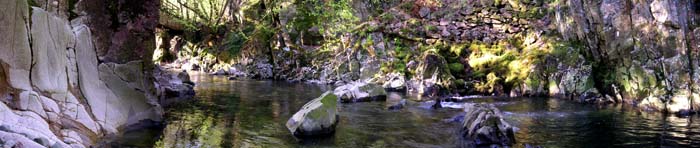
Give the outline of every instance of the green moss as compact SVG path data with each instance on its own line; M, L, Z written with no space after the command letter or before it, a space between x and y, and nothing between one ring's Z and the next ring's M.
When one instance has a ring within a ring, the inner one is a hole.
M413 8L415 4L415 3L412 2L414 1L408 1L403 3L402 3L399 7L404 10L407 11L411 11Z
M424 30L425 28L426 32L434 32L438 30L439 29L435 26L433 25L428 25L430 24L426 25L425 24Z
M451 63L448 65L451 72L454 73L463 73L464 69L464 65L460 63Z
M38 3L36 1L32 0L27 0L28 4L28 7L29 5L30 9L27 9L31 11L31 7L39 7Z
M389 22L394 20L395 18L396 20L396 16L392 13L385 13L380 16L383 22L384 21Z

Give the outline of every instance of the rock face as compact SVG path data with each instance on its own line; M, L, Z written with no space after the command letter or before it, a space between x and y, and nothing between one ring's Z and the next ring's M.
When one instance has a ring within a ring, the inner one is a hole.
M410 80L408 87L409 91L412 92L417 93L423 96L435 97L439 95L440 90L450 86L450 84L454 78L450 73L449 69L448 69L446 60L438 54L434 53L430 51L426 51L423 55L420 62L417 67L416 71L416 75Z
M318 98L312 100L307 103L296 113L290 118L286 124L286 126L290 131L294 135L298 137L303 137L324 135L334 133L336 125L338 121L338 98L333 93L329 91L324 93Z
M377 100L386 100L386 91L382 87L375 84L371 84L363 82L352 82L350 83L336 88L333 93L340 98L342 102L363 102Z
M605 0L601 2L596 2L581 0L567 0L555 13L556 17L555 24L559 26L558 30L566 39L582 41L586 47L586 52L591 59L592 71L591 76L595 82L595 87L603 94L612 98L617 102L627 102L637 104L647 109L674 112L700 109L700 99L698 93L698 46L697 37L695 33L698 15L697 1L667 1L663 0L631 1Z
M153 7L156 11L126 11L126 7L142 7L141 1L120 1L98 2L100 7L91 7L87 10L85 6L96 1L78 1L75 7L69 6L69 1L61 1L53 4L30 7L27 0L8 0L0 2L0 73L0 147L93 147L104 136L120 134L121 129L130 125L147 120L161 121L162 109L157 99L162 97L169 99L167 95L155 91L162 90L155 87L156 82L152 76L153 67L150 63L150 53L154 47L152 35L155 24L149 25L149 22L157 22L158 5L145 5ZM149 17L132 17L120 14L118 19L125 19L117 22L105 21L95 22L100 19L110 20L112 13L105 13L108 9L132 15ZM178 88L184 92L192 92L192 88L180 83L173 83L165 87ZM109 24L107 28L97 28L95 24ZM110 31L112 27L124 29L116 33ZM158 1L147 0L142 4L151 4ZM76 16L69 16L69 11L76 12ZM118 3L114 5L107 5L103 3ZM179 78L188 77L184 75Z
M54 15L50 15L49 12L45 11L41 8L33 7L32 14L32 23L31 27L32 47L33 53L32 57L33 63L31 76L32 80L32 85L36 86L39 90L53 93L62 93L66 92L68 88L66 68L67 68L67 51L75 45L75 38L73 33L67 20L58 17Z
M0 48L3 54L0 54L0 63L6 72L6 80L11 87L23 90L31 90L31 84L29 80L30 71L32 60L32 55L29 42L29 24L27 19L29 16L29 11L27 1L8 0L0 2L0 19L0 32L2 32L2 36L0 36Z
M465 146L471 147L495 145L505 146L509 146L515 143L514 130L511 125L504 121L502 113L492 105L480 104L465 104L464 109L466 113L464 117L463 125L461 129L462 135L465 141Z

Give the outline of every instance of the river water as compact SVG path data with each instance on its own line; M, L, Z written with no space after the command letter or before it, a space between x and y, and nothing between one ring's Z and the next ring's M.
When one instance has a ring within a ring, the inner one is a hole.
M340 105L340 120L334 135L326 138L300 141L294 138L286 128L284 124L296 111L308 101L331 89L329 86L271 81L239 80L231 81L222 76L192 75L192 79L196 84L196 99L179 104L166 110L166 123L161 126L127 131L124 136L111 145L118 147L270 147L274 148L295 147L347 147L351 148L368 147L457 147L460 123L453 120L462 114L461 103L443 102L444 108L436 109L431 108L432 102L414 101L419 99L401 94L391 93L387 102L369 102L346 104ZM574 103L567 100L548 98L475 98L463 103L493 103L504 112L508 122L517 127L515 147L537 146L548 147L683 147L700 146L700 116L680 117L655 113L641 112L629 106L598 106ZM394 100L406 99L406 106L397 110L386 109Z

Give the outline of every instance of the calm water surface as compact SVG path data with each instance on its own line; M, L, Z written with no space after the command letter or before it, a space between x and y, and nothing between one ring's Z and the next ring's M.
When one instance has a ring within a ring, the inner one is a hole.
M294 139L284 125L289 118L305 103L332 88L328 86L270 81L241 80L229 81L225 77L201 75L193 75L192 79L197 83L196 89L197 95L195 100L181 103L167 110L166 117L167 122L162 128L140 129L127 132L116 144L120 147L270 147L278 148L295 147L457 147L460 122L450 122L455 117L462 114L462 110L453 108L430 109L431 102L412 101L418 99L398 94L389 94L389 100L408 99L406 107L398 110L386 110L390 103L384 102L372 102L348 104L341 104L340 120L335 134L329 138L301 141ZM635 111L632 107L620 106L599 107L574 103L565 100L544 98L514 98L504 99L471 99L466 103L492 103L505 112L508 122L519 128L516 134L517 143L513 147L523 147L527 145L550 147L683 147L700 146L700 116L680 117ZM460 103L444 103L444 106L460 106Z

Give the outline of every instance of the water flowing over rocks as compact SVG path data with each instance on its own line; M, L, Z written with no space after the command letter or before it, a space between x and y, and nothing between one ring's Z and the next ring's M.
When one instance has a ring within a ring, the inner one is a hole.
M319 97L308 102L297 112L287 121L286 126L292 134L298 137L309 137L316 136L325 135L333 133L338 122L338 97L329 91L323 94Z

